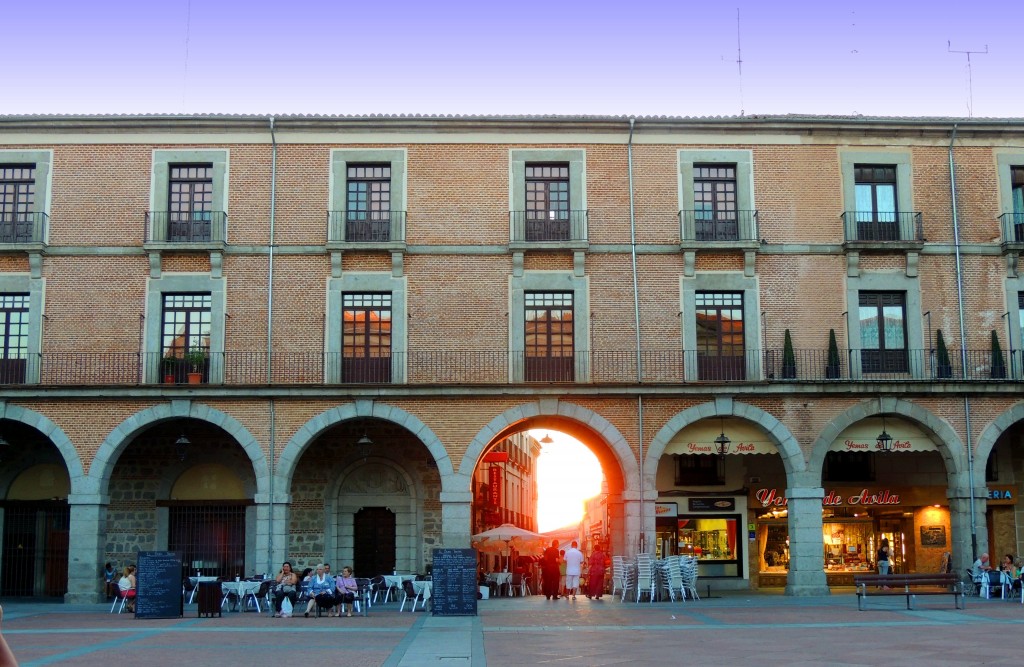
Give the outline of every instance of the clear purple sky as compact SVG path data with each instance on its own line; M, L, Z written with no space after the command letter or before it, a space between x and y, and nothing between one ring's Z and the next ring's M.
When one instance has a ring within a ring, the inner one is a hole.
M51 113L590 114L691 116L778 113L1024 117L1024 0L844 1L839 0L696 2L685 0L633 0L629 2L536 0L498 3L485 0L274 1L185 0L7 0L0 11L0 40L4 54L0 114ZM985 50L988 54L972 54L973 104L969 105L966 55L947 51L947 39L955 50ZM743 82L737 72L737 8L740 18Z

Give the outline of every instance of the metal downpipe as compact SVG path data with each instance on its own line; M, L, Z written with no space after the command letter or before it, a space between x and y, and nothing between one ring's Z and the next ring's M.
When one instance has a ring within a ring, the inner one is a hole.
M966 329L965 325L964 290L957 200L956 171L954 156L954 146L958 125L954 123L948 151L951 197L951 209L954 239L956 278L959 328L961 344L961 371L963 379L967 379ZM974 459L970 402L970 397L964 393L965 434L965 445L967 449L967 455L969 482L969 499L971 538L971 562L977 558L977 529L974 490Z
M633 136L635 117L629 117L629 136L627 146L630 230L631 238L631 257L635 327L637 381L638 385L642 383L643 373L643 366L641 352L641 339L637 258L637 249L633 176ZM646 552L644 480L645 476L644 448L643 396L638 392L637 398L638 406L639 471L639 513L640 529L639 552Z
M270 195L269 230L268 275L267 322L267 374L266 381L269 386L272 381L272 342L274 279L274 259L276 208L276 177L277 147L274 123L274 116L269 116L269 127L272 145ZM269 473L268 494L268 552L267 573L271 572L273 567L274 531L275 466L276 410L275 401L272 396L269 403L269 454L268 469Z

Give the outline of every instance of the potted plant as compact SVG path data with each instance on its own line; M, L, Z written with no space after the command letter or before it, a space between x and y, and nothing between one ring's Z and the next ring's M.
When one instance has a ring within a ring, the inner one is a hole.
M827 379L838 379L841 375L839 352L834 329L830 329L829 338L827 362L825 372Z
M185 356L185 362L188 367L188 384L201 384L208 356L206 350L200 347L191 347Z
M797 375L795 355L791 338L790 330L786 328L784 336L784 345L782 365L782 377L785 379L795 379Z
M948 379L952 377L952 369L949 355L941 329L936 332L936 350L937 359L936 374L939 379Z
M177 369L180 363L180 359L176 357L173 348L167 351L164 356L161 363L161 370L163 374L163 384L175 384L177 380Z
M991 336L991 378L996 379L1006 379L1006 369L1005 360L1002 353L1001 348L996 331L992 329Z

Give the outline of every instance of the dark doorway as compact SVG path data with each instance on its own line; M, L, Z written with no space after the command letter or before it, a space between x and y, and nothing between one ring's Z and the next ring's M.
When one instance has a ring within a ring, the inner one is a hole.
M61 597L67 592L68 576L68 535L70 519L69 507L65 501L7 501L4 505L2 588L0 594L4 596L49 597Z
M395 550L396 544L396 518L394 512L385 507L361 508L354 516L354 567L356 575L362 577L369 577L393 572L396 564Z
M247 576L245 569L245 515L247 502L230 504L226 501L180 501L169 505L168 551L180 552L186 576L199 571L204 576L216 576L228 579L238 576Z

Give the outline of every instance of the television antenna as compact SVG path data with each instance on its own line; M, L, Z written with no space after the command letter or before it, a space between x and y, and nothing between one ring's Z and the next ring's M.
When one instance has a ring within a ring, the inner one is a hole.
M951 41L947 39L947 51L950 53L958 53L966 55L966 64L968 84L968 117L973 118L973 87L971 57L972 54L988 54L988 46L984 45L984 50L953 50L951 47Z
M738 68L740 103L740 116L744 116L744 97L743 92L742 69L741 41L740 22L740 9L737 7L736 14L737 36L737 59L736 61Z

